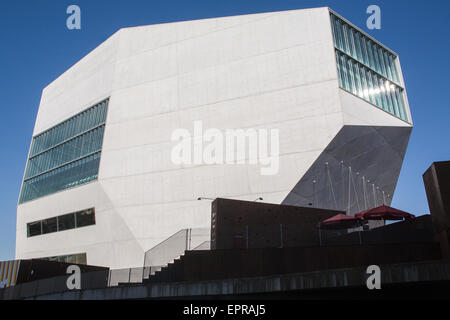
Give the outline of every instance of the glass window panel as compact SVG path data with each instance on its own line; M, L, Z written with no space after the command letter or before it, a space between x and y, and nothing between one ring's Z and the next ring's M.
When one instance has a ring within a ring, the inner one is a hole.
M84 254L80 254L76 255L76 264L86 265L87 263L87 257L85 253Z
M30 237L37 236L42 234L41 225L41 221L37 221L39 222L28 223L27 225L28 233L28 237Z
M363 54L362 53L361 42L361 38L359 32L355 32L355 44L358 60L364 62Z
M86 265L87 263L87 257L86 253L82 253L78 254L74 254L59 256L43 258L40 259L43 260L52 261L56 262L65 263L75 264Z
M104 125L98 128L95 127L104 122L102 114L106 114L108 104L108 100L105 101L65 121L53 128L33 138L30 155L30 158L26 167L25 177L19 203L32 200L42 196L66 189L69 186L76 186L85 181L89 182L97 177L99 160L92 159L89 167L92 172L82 172L83 167L81 162L72 168L71 162L84 157L93 152L101 151L104 129ZM32 179L34 177L39 179Z
M381 72L380 72L383 76L387 77L387 73L386 68L384 61L383 50L380 46L377 46L377 50L379 59L380 66L381 68Z
M375 66L375 71L376 71L381 74L382 73L380 64L379 59L378 53L376 47L377 49L377 45L376 44L372 44L372 53L374 58Z
M90 209L82 211L76 213L76 219L77 223L76 227L78 228L86 226L94 225L95 223L95 213L94 209Z
M366 71L366 75L368 86L369 101L373 104L376 104L375 93L375 87L372 81L372 72L367 70Z
M345 41L343 32L343 28L341 23L338 19L337 22L337 28L340 41L340 49L343 51L345 51Z
M343 24L343 28L342 30L344 38L344 46L343 51L351 55L350 43L349 38L348 29L347 25Z
M340 58L341 54L340 56L339 52L336 52L336 63L338 71L338 78L339 84L342 88L342 82L343 84L342 77L342 71Z
M71 214L69 214L58 217L58 230L61 231L73 229L75 228L75 216L72 212Z
M333 25L335 34L335 39L336 47L341 50L343 50L342 40L342 36L341 31L339 28L338 22L335 21Z
M107 108L105 107L107 107L106 103L103 103L102 108L102 122L104 123L106 122L107 112Z
M354 57L354 58L358 59L357 56L355 46L355 34L353 28L348 27L349 41L349 52L350 56Z
M403 120L407 121L409 120L407 115L406 113L404 96L403 92L398 88L396 90L396 94L400 112L400 115Z
M343 52L336 50L336 57L340 87L354 94L392 114L406 121L407 119L406 109L403 90L399 85L400 79L396 55L379 45L353 27L331 13L331 23L335 43L335 47Z
M42 221L42 232L43 234L47 234L57 232L57 219L56 217L54 218L47 219Z
M370 63L367 51L367 43L366 45L367 39L363 36L361 34L360 43L360 44L362 55L363 60L366 65L370 67L371 65L371 63Z
M401 118L401 114L399 110L398 102L396 94L396 87L393 85L391 85L391 89L390 92L391 98L393 105L394 114Z
M360 65L358 65L359 72L361 81L362 91L363 97L366 99L368 99L368 89L366 77L364 72L364 68Z
M377 75L374 72L372 75L372 82L374 86L375 96L376 103L375 104L381 108L382 108L381 93L381 92Z
M101 108L107 108L108 100L105 101L71 118L35 137L31 149L31 157L66 140L92 128L104 122L98 113ZM91 109L95 111L93 113Z
M391 98L390 91L391 90L389 81L384 81L384 84L386 99L388 107L388 111L393 114L396 115L397 115L394 111L393 103Z
M383 56L386 68L386 75L388 79L393 80L393 76L391 72L390 65L390 64L387 51L383 50Z
M391 69L391 71L393 74L394 81L398 83L400 82L400 77L399 77L397 68L396 63L396 59L393 55L389 54L389 61Z
M347 70L346 62L346 58L343 54L341 57L341 67L343 78L342 76L343 83L343 87L348 90L349 89L348 85Z
M350 85L350 91L354 94L356 95L357 93L355 77L353 65L353 63L350 58L348 61L348 69Z
M357 63L356 62L353 66L353 71L355 74L356 91L358 96L359 96L362 98L364 96L363 91L363 89L361 81L361 77L359 73L359 67Z

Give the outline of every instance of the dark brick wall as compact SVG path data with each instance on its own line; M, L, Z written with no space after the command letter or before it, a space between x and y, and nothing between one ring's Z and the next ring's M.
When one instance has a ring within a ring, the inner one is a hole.
M248 243L248 248L271 248L319 245L319 232L316 226L319 222L338 214L345 212L312 208L233 200L219 198L212 203L211 249L219 249L246 248ZM322 236L326 237L333 233L322 229Z

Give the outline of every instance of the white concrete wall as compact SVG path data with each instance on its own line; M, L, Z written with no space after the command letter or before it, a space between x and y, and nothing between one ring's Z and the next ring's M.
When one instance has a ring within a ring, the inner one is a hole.
M262 196L266 202L280 203L341 128L344 120L338 84L334 50L328 8L318 8L192 21L122 29L52 83L44 90L34 132L39 133L110 95L110 101L98 182L65 191L20 205L18 209L16 258L28 258L86 252L89 264L108 266L112 268L138 267L143 264L144 252L181 229L195 227L208 227L210 223L210 201L196 201L200 197L223 197L252 200ZM280 129L280 172L273 176L261 176L259 165L222 165L176 166L169 160L172 148L171 135L176 128L185 128L192 131L194 120L202 120L205 128L231 129L238 128ZM26 223L75 211L95 206L97 225L89 227L26 239Z

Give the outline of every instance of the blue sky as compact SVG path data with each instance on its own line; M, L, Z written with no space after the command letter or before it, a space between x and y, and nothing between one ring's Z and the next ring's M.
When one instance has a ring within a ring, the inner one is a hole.
M420 215L429 212L422 180L422 175L432 162L450 159L450 100L448 96L450 89L450 39L450 0L413 1L409 0L353 0L326 1L314 0L193 0L189 1L159 0L71 0L2 0L0 9L0 146L2 151L0 159L0 261L14 258L16 218L16 206L42 89L120 28L124 27L203 18L325 6L330 7L398 53L400 57L414 123L414 128L392 206ZM82 30L70 31L66 28L66 8L72 4L80 5L82 16ZM365 23L367 19L366 8L372 4L380 5L382 15L382 30L368 30Z

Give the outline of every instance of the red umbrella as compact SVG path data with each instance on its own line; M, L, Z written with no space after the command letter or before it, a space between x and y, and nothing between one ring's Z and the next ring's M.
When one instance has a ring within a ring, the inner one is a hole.
M387 206L383 204L382 206L368 210L362 212L355 215L355 217L366 220L402 220L406 218L414 218L415 216L406 212Z
M337 215L323 221L318 224L318 228L325 229L346 229L353 228L361 226L361 224L364 224L364 221L358 217L350 216L342 214Z

